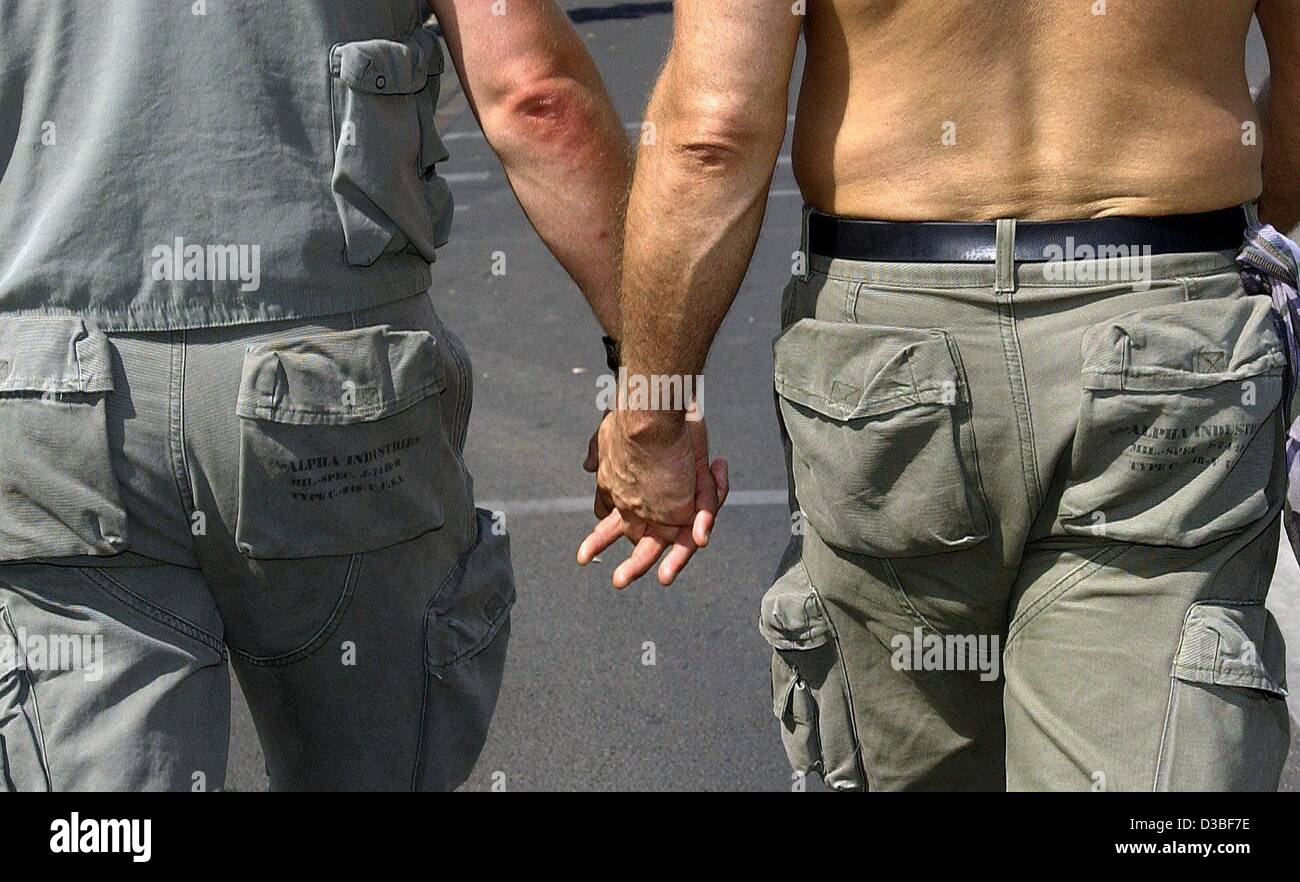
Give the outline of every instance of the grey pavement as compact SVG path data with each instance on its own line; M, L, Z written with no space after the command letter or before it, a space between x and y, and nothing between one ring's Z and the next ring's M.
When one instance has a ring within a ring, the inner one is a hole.
M439 119L453 157L446 166L459 205L452 237L433 269L438 307L444 320L464 338L474 359L476 398L467 456L480 502L505 511L513 545L520 593L502 698L483 757L465 789L642 790L784 790L792 785L768 699L768 652L756 629L757 607L790 531L783 499L785 480L772 406L770 341L778 329L778 302L798 240L800 202L787 159L779 164L757 255L711 355L706 396L713 450L730 459L736 492L711 545L670 589L646 579L622 593L608 586L616 555L583 571L575 565L573 553L593 520L583 507L593 484L580 465L597 421L595 376L604 369L598 329L576 289L533 234L457 88L447 83ZM635 134L648 90L668 46L671 28L670 2L562 2L590 47L631 134ZM1292 682L1300 682L1300 572L1289 548L1283 548L1270 603L1289 634ZM265 772L247 709L237 691L228 787L239 790L265 789ZM1252 83L1264 76L1268 64L1255 34L1248 65ZM1293 749L1285 789L1300 790L1300 750ZM492 275L495 251L506 255L506 275Z

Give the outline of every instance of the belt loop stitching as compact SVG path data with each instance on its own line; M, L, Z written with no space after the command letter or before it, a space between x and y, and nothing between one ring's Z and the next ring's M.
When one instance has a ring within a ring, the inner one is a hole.
M1015 269L1015 241L1016 223L1015 219L998 219L996 223L996 285L995 291L998 295L1015 291L1016 276Z

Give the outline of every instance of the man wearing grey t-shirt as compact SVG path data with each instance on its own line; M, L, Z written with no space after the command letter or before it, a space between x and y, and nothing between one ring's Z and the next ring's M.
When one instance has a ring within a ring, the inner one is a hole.
M274 789L450 789L466 779L481 748L500 685L515 591L506 536L475 505L462 457L473 380L465 350L434 311L443 282L430 267L451 226L452 197L437 168L447 155L433 121L445 57L419 0L185 3L0 0L0 789L220 789L229 736L229 659L249 699ZM434 0L431 4L467 97L531 222L585 294L606 330L616 326L615 257L629 161L626 138L584 45L552 1L512 4L506 16L480 0Z

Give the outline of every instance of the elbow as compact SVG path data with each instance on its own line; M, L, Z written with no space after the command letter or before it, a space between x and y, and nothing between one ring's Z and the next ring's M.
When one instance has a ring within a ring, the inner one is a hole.
M673 117L664 125L664 144L672 163L688 175L707 178L733 175L755 169L771 169L784 137L785 121L783 113L777 121L753 117L742 108L714 101L710 106Z
M585 85L572 78L559 76L537 79L513 88L504 94L484 116L483 127L488 139L499 152L521 147L533 151L567 147L590 138L597 125L597 99Z

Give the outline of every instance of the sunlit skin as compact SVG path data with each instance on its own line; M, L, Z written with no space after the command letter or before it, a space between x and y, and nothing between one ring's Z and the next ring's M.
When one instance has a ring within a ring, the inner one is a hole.
M676 0L673 45L646 112L657 139L640 147L627 213L621 293L623 361L632 375L698 376L752 256L787 123L789 86L801 30L808 50L794 128L793 168L806 202L829 213L883 220L1077 219L1115 215L1144 216L1220 209L1258 198L1262 219L1288 231L1300 217L1300 0L1038 0L711 0ZM614 571L614 586L623 588L658 564L658 581L668 585L706 539L724 494L709 460L706 437L678 412L622 409L605 420L590 465L598 469L597 514L604 517L579 548L578 561L586 563L623 535L636 543L633 553ZM1244 72L1244 46L1252 12L1257 12L1271 59L1271 86L1253 103Z

